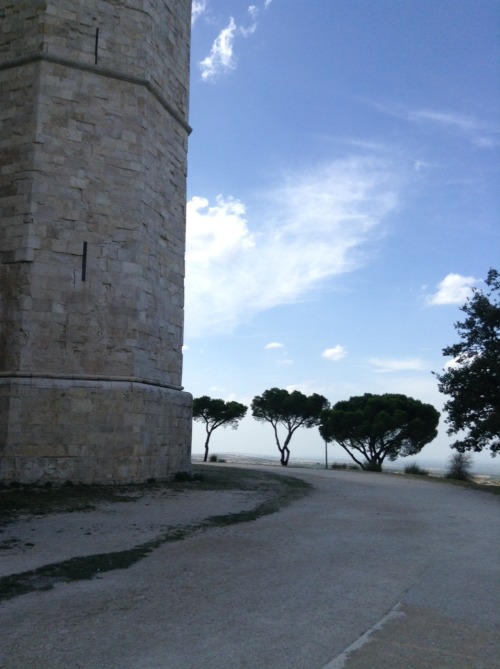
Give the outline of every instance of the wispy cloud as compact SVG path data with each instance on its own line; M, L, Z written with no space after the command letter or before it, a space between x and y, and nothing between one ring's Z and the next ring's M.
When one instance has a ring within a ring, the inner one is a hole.
M317 380L309 380L311 379L294 384L287 385L285 389L289 392L298 391L308 396L309 396L315 393L325 395L330 389L323 385L318 384Z
M233 18L231 16L228 26L222 30L214 41L209 55L199 63L202 78L205 80L212 80L216 78L220 75L232 71L236 66L236 62L233 50L234 40L236 35L237 27Z
M436 124L447 130L460 134L479 147L488 148L492 148L499 145L499 130L470 116L466 116L458 113L437 111L426 109L409 111L408 118L411 121Z
M340 345L333 346L335 347L325 349L321 355L327 360L331 361L336 362L341 360L347 356L347 351L344 346Z
M189 335L229 332L258 313L280 305L304 299L330 277L354 270L367 262L382 231L385 218L397 205L397 180L393 172L383 161L358 157L333 162L303 173L290 175L284 183L259 196L264 208L254 214L258 225L248 220L245 204L238 200L219 196L213 204L201 197L193 197L187 205L186 330Z
M370 102L369 104L381 112L414 124L424 125L437 128L445 132L458 136L480 148L494 148L500 146L500 127L496 124L487 122L470 115L466 115L459 112L438 110L427 108L411 109Z
M269 342L265 347L265 349L280 349L284 348L284 344L283 343L275 342Z
M373 367L375 372L382 373L402 372L411 371L423 371L428 369L428 366L425 362L418 358L410 358L396 359L384 358L386 359L378 358L371 358L368 363Z
M463 276L459 274L450 273L438 284L436 292L426 297L426 302L429 306L458 305L464 304L466 300L471 294L472 289L480 280L470 276Z
M278 342L269 342L265 347L266 350L273 350L280 351L281 357L277 358L277 360L274 356L274 363L280 365L291 365L294 361L290 358L288 353L285 349L285 344Z
M233 17L229 17L228 24L220 32L213 41L209 55L198 63L201 73L203 81L215 81L221 76L229 73L236 68L237 62L235 51L235 42L238 37L246 38L254 34L257 29L260 10L256 5L250 5L247 9L248 23L243 22L237 23ZM194 20L207 9L205 0L199 0L196 2L197 8L197 13L195 18L195 6L193 3L193 14ZM271 0L266 0L264 7L267 9Z
M201 15L205 13L207 6L207 0L193 0L192 4L191 23L192 27Z

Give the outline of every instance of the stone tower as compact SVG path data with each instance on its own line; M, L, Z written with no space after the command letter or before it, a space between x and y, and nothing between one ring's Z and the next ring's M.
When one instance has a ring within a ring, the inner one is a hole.
M190 468L191 426L191 395L182 391L183 300L190 23L191 0L0 0L0 478L5 481L133 481L165 477Z

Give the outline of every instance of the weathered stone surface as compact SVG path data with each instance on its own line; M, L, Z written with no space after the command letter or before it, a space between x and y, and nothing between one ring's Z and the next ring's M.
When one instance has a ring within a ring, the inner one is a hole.
M182 389L183 287L184 267L190 0L94 0L0 0L0 153L0 379L2 383L0 426L0 457L9 458L3 476L12 477L17 470L25 478L61 478L57 473L65 468L60 458L74 458L64 447L86 448L89 422L94 422L92 429L115 434L130 462L119 466L119 456L114 454L120 475L109 462L107 479L138 478L151 466L132 465L133 458L167 458L171 465L158 465L163 475L179 459L173 452L160 457L158 447L183 451L182 470L189 467L190 428L183 417L191 399ZM139 412L150 406L152 387L156 386L163 403L161 429L152 420L150 430ZM134 411L109 384L133 383L136 392L145 394ZM134 415L149 453L138 450L129 415ZM71 417L71 438L65 438L66 421L50 415L49 398L61 417L67 411ZM60 384L48 394L43 383L49 378ZM95 450L80 459L82 463L96 457ZM57 467L47 467L49 458L57 458ZM23 466L11 464L16 457L22 458ZM99 395L100 411L90 384ZM65 383L78 384L70 392ZM12 408L23 402L23 411ZM26 391L40 384L36 393ZM22 385L28 377L33 386ZM76 389L83 394L77 402Z
M176 472L190 469L191 400L189 394L158 386L125 382L93 381L53 379L0 379L0 406L8 407L8 411L1 411L0 438L5 445L0 464L0 479L7 481L39 482L43 480L106 483L124 481L139 481L151 478L167 478Z

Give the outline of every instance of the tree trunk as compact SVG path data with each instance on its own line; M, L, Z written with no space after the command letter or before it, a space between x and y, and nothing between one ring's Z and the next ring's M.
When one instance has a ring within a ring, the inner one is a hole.
M283 466L287 466L290 454L290 451L286 446L281 449L281 465Z
M207 436L205 444L205 449L204 462L207 462L208 458L209 448L209 442L211 434L212 433L208 433Z
M377 457L372 457L368 459L366 467L362 467L367 471L380 472L382 471L382 466Z

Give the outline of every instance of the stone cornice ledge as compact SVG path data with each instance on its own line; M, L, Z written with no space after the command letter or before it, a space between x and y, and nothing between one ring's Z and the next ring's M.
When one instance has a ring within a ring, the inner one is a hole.
M0 372L0 381L7 379L45 379L65 381L87 381L133 383L181 391L185 390L182 386L157 382L141 377L92 375L86 374L66 374L44 373L34 373L14 371L8 371L6 372Z
M153 84L146 79L127 75L121 72L86 63L81 62L50 55L51 54L31 54L31 55L12 60L4 63L0 63L0 71L29 64L34 62L41 61L48 62L84 71L90 72L94 74L123 81L142 86L148 90L158 101L162 106L181 126L189 135L193 129L189 125L182 117L167 101Z

